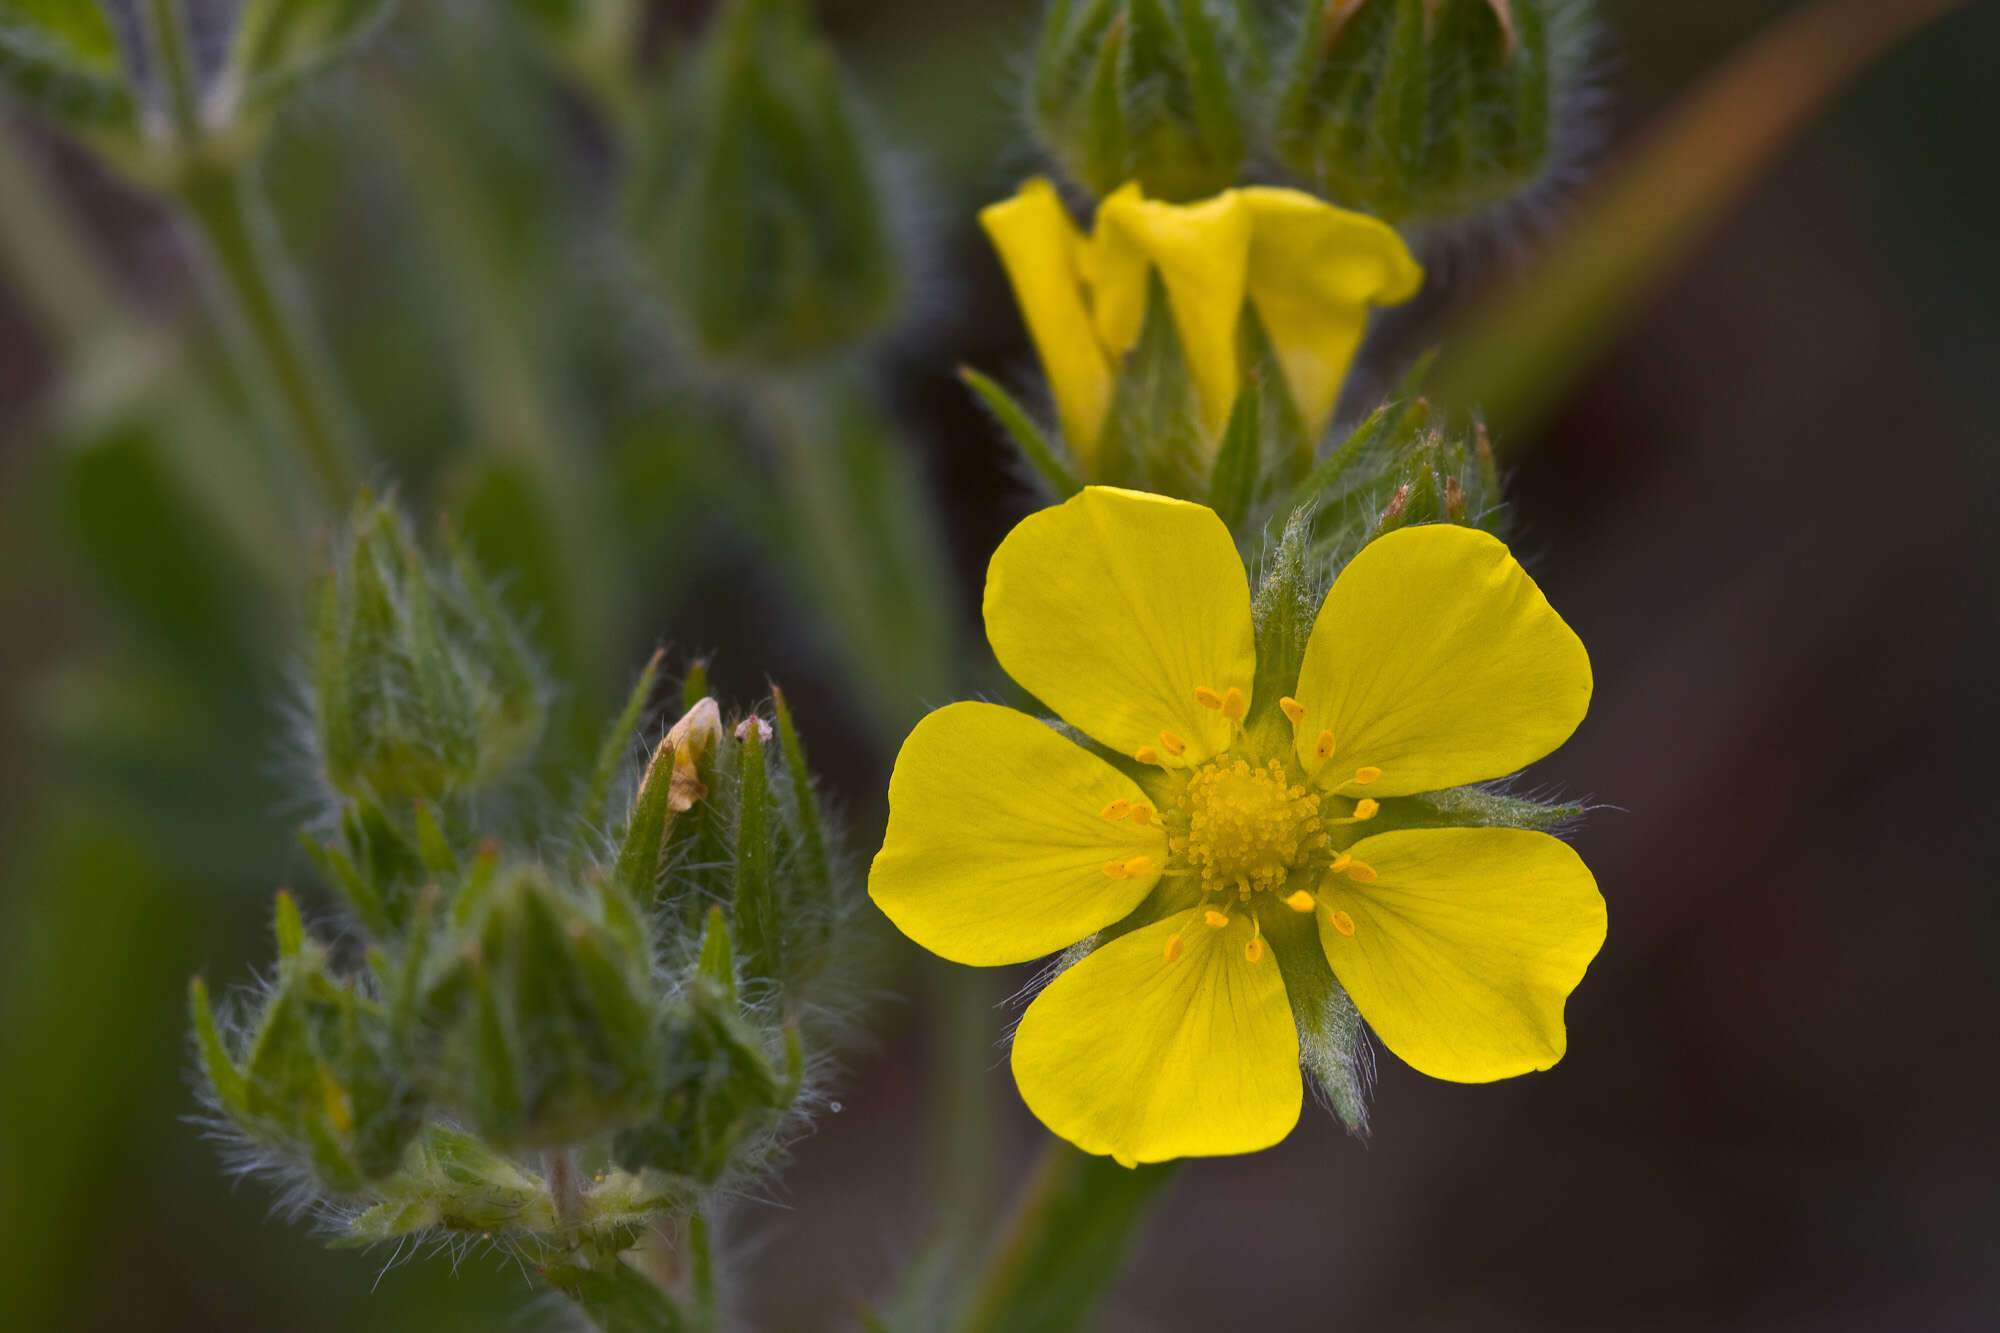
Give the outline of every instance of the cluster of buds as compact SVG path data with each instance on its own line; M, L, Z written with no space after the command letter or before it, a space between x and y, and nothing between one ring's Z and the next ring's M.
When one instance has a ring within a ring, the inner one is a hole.
M686 1224L716 1187L738 1186L769 1163L804 1104L814 1063L823 1062L834 939L847 901L790 710L775 690L768 713L728 726L698 667L682 687L683 714L637 770L622 821L605 816L658 678L659 658L648 665L571 809L553 815L526 794L507 804L477 797L531 757L544 695L521 633L462 554L449 563L426 560L388 505L363 504L322 597L312 703L323 781L336 803L332 819L306 843L349 918L324 937L308 930L291 893L277 898L277 973L231 1015L218 1015L201 979L190 988L196 1043L216 1120L250 1166L276 1174L352 1243L453 1238L507 1246L588 1308L607 1284L628 1296L632 1267L618 1257L652 1231ZM648 1300L672 1300L640 1280Z
M887 325L899 309L904 283L883 162L869 140L831 50L812 22L808 0L726 0L689 64L668 82L638 146L625 209L636 249L660 276L670 308L697 350L710 361L759 367L784 366L858 344Z
M1199 0L1054 0L1048 7L1030 84L1029 119L1037 140L1064 176L1099 199L1134 181L1150 196L1180 203L1217 194L1256 168L1277 165L1332 202L1400 224L1446 222L1484 210L1530 190L1546 175L1581 75L1586 0L1292 0L1264 7Z

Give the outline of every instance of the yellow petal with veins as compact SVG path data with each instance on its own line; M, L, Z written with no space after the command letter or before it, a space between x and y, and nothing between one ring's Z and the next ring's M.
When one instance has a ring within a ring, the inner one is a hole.
M1220 440L1239 386L1237 334L1244 304L1252 222L1238 191L1227 191L1208 200L1184 205L1142 199L1137 187L1129 184L1101 202L1084 270L1090 282L1097 328L1103 344L1121 356L1140 338L1151 270L1160 274L1187 370L1198 392L1204 427L1211 439Z
M979 966L1031 960L1068 946L1130 913L1149 893L1167 856L1166 837L1158 827L1103 817L1112 802L1144 800L1138 785L1086 750L1026 714L997 705L967 702L939 708L916 725L897 758L889 789L890 815L883 845L870 870L869 895L897 927L918 944L950 960Z
M1362 337L1369 307L1407 302L1419 290L1424 274L1394 229L1367 215L1339 209L1299 190L1252 186L1238 192L1252 221L1247 273L1247 291L1274 349L1294 399L1311 434L1316 438L1330 417Z
M1547 754L1568 738L1585 715L1593 684L1585 647L1502 543L1485 532L1448 523L1395 530L1366 546L1339 576L1326 598L1308 641L1295 698L1305 711L1296 735L1299 763L1324 787L1383 799L1504 776Z
M989 206L978 217L1003 262L1054 397L1065 441L1086 475L1094 471L1095 445L1112 396L1113 362L1094 334L1079 265L1085 241L1050 182L1040 177L1026 182L1014 198Z
M1056 978L1030 1005L1015 1036L1012 1066L1024 1102L1049 1129L1087 1152L1110 1155L1126 1166L1181 1157L1246 1153L1276 1144L1295 1126L1303 1099L1297 1033L1278 966L1245 957L1253 932L1241 916L1225 929L1188 928L1186 913L1118 937Z
M1241 689L1247 702L1256 664L1247 574L1226 527L1212 509L1160 496L1093 485L1064 503L1025 518L1002 542L990 564L983 608L988 637L1003 669L1049 708L1106 746L1128 756L1148 747L1160 762L1191 765L1206 760L1230 743L1231 719L1200 704L1195 691Z
M1332 969L1387 1049L1424 1074L1458 1082L1485 1082L1552 1067L1567 1048L1563 1007L1606 937L1606 909L1591 873L1571 847L1546 834L1503 827L1401 830L1360 840L1351 851L1378 871L1375 882L1329 881L1321 890L1326 907L1316 913L1322 945Z

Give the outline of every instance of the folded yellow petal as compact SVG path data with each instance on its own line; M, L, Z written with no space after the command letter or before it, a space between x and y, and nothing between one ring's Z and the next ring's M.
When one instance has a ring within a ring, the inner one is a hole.
M1226 527L1210 508L1164 497L1104 487L1088 487L1064 503L1028 517L1003 540L989 567L983 610L988 637L1003 669L1047 706L1102 744L1129 756L1150 747L1166 762L1196 764L1227 747L1232 733L1229 717L1198 702L1197 689L1222 694L1236 686L1247 701L1256 668L1247 574Z
M1252 223L1247 268L1247 292L1270 338L1297 405L1314 437L1329 419L1362 336L1369 307L1406 302L1420 289L1423 273L1394 229L1371 217L1337 208L1303 192L1254 186L1238 191Z
M1473 528L1440 524L1395 530L1365 547L1334 582L1310 635L1295 697L1304 710L1295 731L1299 762L1323 787L1380 798L1433 790L1506 775L1550 752L1568 737L1585 715L1593 684L1585 647L1501 542Z
M1026 182L1014 198L987 207L978 215L1006 270L1054 396L1065 441L1087 474L1093 468L1095 446L1112 394L1114 365L1094 334L1079 265L1084 240L1050 182L1038 178Z
M1217 439L1226 424L1239 385L1237 335L1244 302L1251 241L1251 218L1237 190L1198 203L1181 205L1143 199L1136 186L1127 186L1100 203L1086 273L1091 281L1097 328L1107 347L1122 355L1139 337L1149 284L1149 267L1161 276L1187 368L1199 395L1205 430Z
M994 965L1031 960L1068 946L1127 915L1150 892L1166 859L1166 839L1158 825L1109 816L1146 799L1137 785L1091 753L1026 714L991 703L958 703L936 710L920 721L902 747L891 780L889 825L869 877L869 896L904 934L941 957L971 965Z
M1027 1107L1053 1131L1089 1153L1111 1155L1125 1165L1198 1155L1223 1155L1255 1151L1280 1141L1296 1123L1303 1098L1297 1034L1278 966L1241 916L1219 930L1184 914L1118 937L1061 975L1031 1003L1016 1032L1012 1063L1017 1084Z
M1587 867L1572 849L1555 837L1516 828L1408 829L1365 838L1350 848L1351 856L1376 872L1372 883L1331 875L1324 882L1316 918L1328 961L1363 1016L1390 1051L1424 1074L1457 1082L1484 1082L1551 1067L1565 1052L1564 1004L1606 938L1606 906Z

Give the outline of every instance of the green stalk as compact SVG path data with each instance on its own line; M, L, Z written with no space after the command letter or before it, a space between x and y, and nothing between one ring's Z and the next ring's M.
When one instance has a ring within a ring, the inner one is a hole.
M1051 1140L994 1249L956 1327L957 1333L1057 1333L1090 1326L1096 1309L1118 1279L1122 1264L1155 1202L1178 1173L1179 1162L1124 1169L1106 1158L1087 1156L1065 1142Z
M267 205L247 169L193 165L177 191L186 216L201 244L209 288L239 370L251 391L262 397L304 454L330 510L344 509L355 489L353 461L359 453L350 416L291 274Z

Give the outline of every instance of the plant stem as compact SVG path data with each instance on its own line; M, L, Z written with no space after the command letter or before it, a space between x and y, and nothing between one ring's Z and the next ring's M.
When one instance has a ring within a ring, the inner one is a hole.
M545 1177L556 1219L559 1224L569 1225L581 1214L582 1200L582 1184L573 1156L568 1149L546 1151L543 1156Z
M338 512L350 501L355 484L353 460L357 453L350 418L290 274L268 208L255 183L243 169L192 167L178 193L205 255L211 293L246 385L262 398L303 452L330 508Z
M1087 1156L1061 1140L1051 1140L1014 1210L1004 1233L997 1239L980 1280L968 1300L956 1333L1056 1333L1090 1326L1095 1309L1117 1279L1125 1257L1156 1200L1177 1175L1179 1163L1123 1168L1106 1158Z
M181 0L147 0L145 18L159 65L164 74L168 113L175 137L182 147L191 147L199 142L202 133L198 76L192 51L189 47Z

